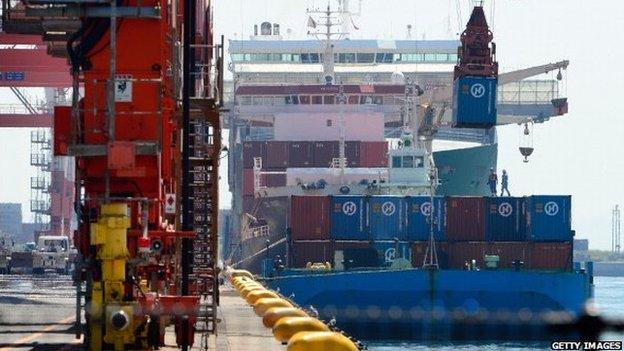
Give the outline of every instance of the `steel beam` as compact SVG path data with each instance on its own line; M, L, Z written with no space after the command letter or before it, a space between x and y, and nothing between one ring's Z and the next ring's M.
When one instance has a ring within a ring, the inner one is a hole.
M0 114L0 128L49 128L53 127L53 114Z

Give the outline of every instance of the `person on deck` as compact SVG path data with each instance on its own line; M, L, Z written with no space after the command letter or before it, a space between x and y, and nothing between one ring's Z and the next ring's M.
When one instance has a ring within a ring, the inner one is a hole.
M501 197L504 196L505 191L507 194L507 196L511 196L508 187L508 175L505 169L502 171L501 184Z
M496 172L494 168L491 168L490 171L491 171L488 180L487 184L488 184L490 188L491 194L493 197L497 196L497 188L498 178Z

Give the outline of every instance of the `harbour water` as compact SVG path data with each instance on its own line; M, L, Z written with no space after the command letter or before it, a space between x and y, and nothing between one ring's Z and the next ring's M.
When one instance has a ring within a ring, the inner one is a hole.
M432 350L432 349L445 351L468 350L477 350L494 351L502 350L519 351L542 350L550 350L550 343L537 343L533 342L529 343L513 342L500 343L492 342L485 342L477 344L473 343L443 343L427 344L420 342L412 342L408 341L396 342L381 342L370 341L365 342L371 351L411 351ZM624 304L622 304L622 296L624 296L624 277L594 277L595 289L595 301L601 312L604 316L614 318L624 319ZM610 334L602 336L604 340L624 340L624 335L618 335Z

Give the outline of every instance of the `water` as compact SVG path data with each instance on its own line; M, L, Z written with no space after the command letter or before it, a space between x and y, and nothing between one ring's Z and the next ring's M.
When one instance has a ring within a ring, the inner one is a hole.
M405 341L406 342L379 342L369 341L365 343L371 351L411 351L432 350L432 349L445 351L468 350L479 350L490 351L501 350L518 351L541 350L550 350L550 343L481 343L477 344L471 343L450 343L428 344ZM594 281L595 285L595 301L603 315L608 317L624 319L624 302L622 298L624 295L624 277L595 277ZM622 335L605 335L604 340L622 340Z

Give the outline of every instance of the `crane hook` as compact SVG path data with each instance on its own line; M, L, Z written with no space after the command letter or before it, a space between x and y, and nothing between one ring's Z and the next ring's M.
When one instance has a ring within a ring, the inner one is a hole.
M561 70L561 68L560 67L557 75L556 78L558 81L561 81L563 78Z

